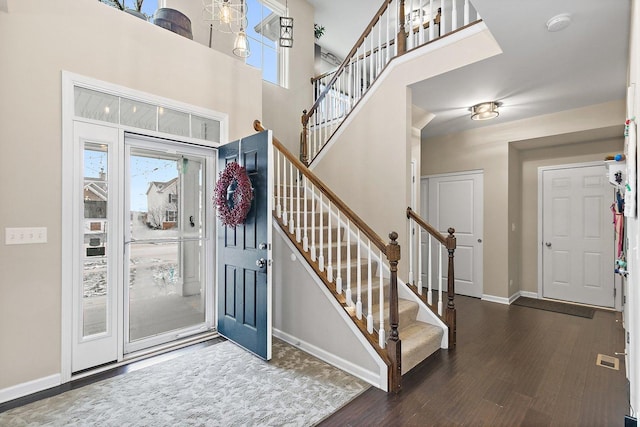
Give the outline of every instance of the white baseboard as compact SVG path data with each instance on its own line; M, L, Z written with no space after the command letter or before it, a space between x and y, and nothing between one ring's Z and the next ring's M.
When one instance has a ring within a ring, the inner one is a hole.
M538 294L534 292L524 291L519 291L508 297L510 298L501 297L485 294L482 295L482 300L485 301L503 304L506 305L511 305L515 300L521 296L531 298L538 299Z
M61 374L55 374L49 376L30 381L12 386L4 389L0 389L0 403L6 402L57 386L61 384Z
M539 298L537 292L523 291L519 291L519 296L530 298L537 299Z
M323 361L336 367L376 387L380 387L381 379L376 373L362 368L362 367L328 352L318 347L297 338L280 330L274 328L273 335L295 347L300 349Z
M511 298L501 297L485 294L483 294L481 300L485 301L507 305L508 305L512 302Z

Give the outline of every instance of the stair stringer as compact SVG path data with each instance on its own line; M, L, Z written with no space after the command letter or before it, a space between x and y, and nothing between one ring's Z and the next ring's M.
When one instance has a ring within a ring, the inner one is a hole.
M380 389L388 392L388 366L359 330L342 306L336 300L296 247L282 230L274 217L273 222L273 258L278 261L273 264L273 332L275 336L308 353L355 376ZM323 315L313 314L319 312Z

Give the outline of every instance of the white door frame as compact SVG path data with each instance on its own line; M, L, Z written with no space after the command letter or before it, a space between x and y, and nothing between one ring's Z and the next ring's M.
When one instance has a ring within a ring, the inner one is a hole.
M566 169L575 169L594 166L602 166L605 164L601 161L594 161L590 162L585 162L565 164L560 165L544 166L538 167L538 200L537 219L538 231L537 235L538 255L538 286L537 295L538 299L543 299L543 214L543 172L548 171ZM614 301L616 311L617 310L621 310L621 305L620 301L621 297L621 292L617 292ZM618 281L614 280L614 289L616 286Z
M74 174L80 173L74 170L77 166L74 144L74 122L84 122L118 129L120 147L124 147L124 132L129 131L135 133L142 133L154 137L183 140L187 143L195 144L205 147L215 148L228 142L229 118L227 114L218 112L114 84L62 70L61 76L62 96L62 181L61 268L61 334L60 339L61 349L60 383L70 382L72 378L73 303L72 298L74 274L73 267L74 260L73 253L73 207L70 201L74 200ZM150 130L143 130L125 125L84 118L75 115L74 90L76 86L125 97L152 104L164 106L220 121L220 143L186 137L181 137ZM122 295L119 294L118 330L122 331ZM123 339L119 339L118 347L119 361L123 358L124 344ZM121 165L120 176L125 171Z

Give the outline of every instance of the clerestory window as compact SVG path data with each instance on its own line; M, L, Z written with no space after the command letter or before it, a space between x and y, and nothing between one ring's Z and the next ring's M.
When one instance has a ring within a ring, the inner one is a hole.
M246 59L246 63L262 70L263 80L286 87L287 73L287 49L279 47L280 23L279 18L286 14L284 7L272 0L246 0L248 8L247 16L248 24L246 32L250 43L251 55Z

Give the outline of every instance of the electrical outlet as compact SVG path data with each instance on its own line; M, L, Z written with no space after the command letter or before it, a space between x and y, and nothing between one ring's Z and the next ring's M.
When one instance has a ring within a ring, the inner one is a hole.
M47 227L21 227L19 228L5 228L5 245L26 244L47 243Z

